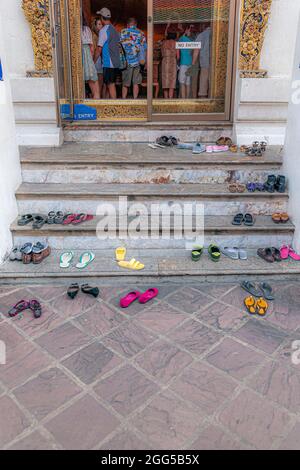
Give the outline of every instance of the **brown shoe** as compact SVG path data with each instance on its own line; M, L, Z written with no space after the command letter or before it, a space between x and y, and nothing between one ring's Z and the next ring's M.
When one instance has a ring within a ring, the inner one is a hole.
M32 253L26 254L22 253L22 260L23 264L30 264L32 260Z
M33 253L32 258L33 265L34 264L39 264L46 258L51 254L51 250L50 246L47 246L46 248L39 253Z
M266 262L273 263L275 260L272 249L270 248L259 248L257 252L258 256L266 261Z

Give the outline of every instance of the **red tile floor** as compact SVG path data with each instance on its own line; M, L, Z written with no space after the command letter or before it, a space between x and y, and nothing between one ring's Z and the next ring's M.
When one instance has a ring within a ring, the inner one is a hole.
M265 318L251 318L243 308L244 291L236 284L162 283L159 298L143 307L138 302L125 311L118 307L119 297L128 290L125 286L102 286L98 300L80 293L73 302L66 296L66 287L10 286L0 287L0 341L6 342L6 365L0 365L0 449L196 449L300 449L300 367L292 359L294 341L300 341L300 282L273 282L276 299ZM29 310L15 319L8 318L7 310L19 300L39 298L43 305L43 316L36 321ZM142 284L139 291L150 287Z

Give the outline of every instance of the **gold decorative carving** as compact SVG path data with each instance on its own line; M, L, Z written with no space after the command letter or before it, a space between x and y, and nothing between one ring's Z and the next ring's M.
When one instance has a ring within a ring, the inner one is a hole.
M224 99L216 100L206 100L202 101L196 100L163 100L157 99L159 100L153 100L153 109L154 113L159 114L177 114L188 113L192 114L203 113L217 113L224 112L224 107L225 103Z
M211 71L212 72L211 79L211 94L212 98L220 99L224 99L225 97L227 74L228 43L229 27L229 15L228 0L214 0L212 28L212 48ZM220 107L220 103L218 103L218 107Z
M52 76L53 72L53 64L52 51L50 27L49 4L49 0L22 0L22 7L31 28L32 44L34 54L35 70L27 72L27 76Z
M260 70L260 59L265 33L267 27L271 9L272 0L242 0L241 16L240 23L240 52L239 67L242 77L265 77L268 71Z

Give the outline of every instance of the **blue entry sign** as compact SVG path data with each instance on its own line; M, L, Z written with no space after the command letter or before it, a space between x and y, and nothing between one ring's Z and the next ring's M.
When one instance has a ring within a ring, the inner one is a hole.
M3 73L2 69L1 58L0 60L0 81L3 81Z
M86 105L82 104L75 104L74 107L74 115L73 120L76 121L84 121L97 120L97 111L96 109ZM64 104L60 106L61 118L67 120L71 120L70 111L70 104Z

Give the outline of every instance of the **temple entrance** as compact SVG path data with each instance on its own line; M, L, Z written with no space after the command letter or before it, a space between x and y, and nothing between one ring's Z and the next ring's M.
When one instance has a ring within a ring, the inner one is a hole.
M58 0L52 4L52 18L55 23L56 67L58 83L61 122L86 121L110 122L115 121L173 121L229 120L232 100L232 77L234 66L234 38L237 0L184 0L178 5L170 0L75 0Z

